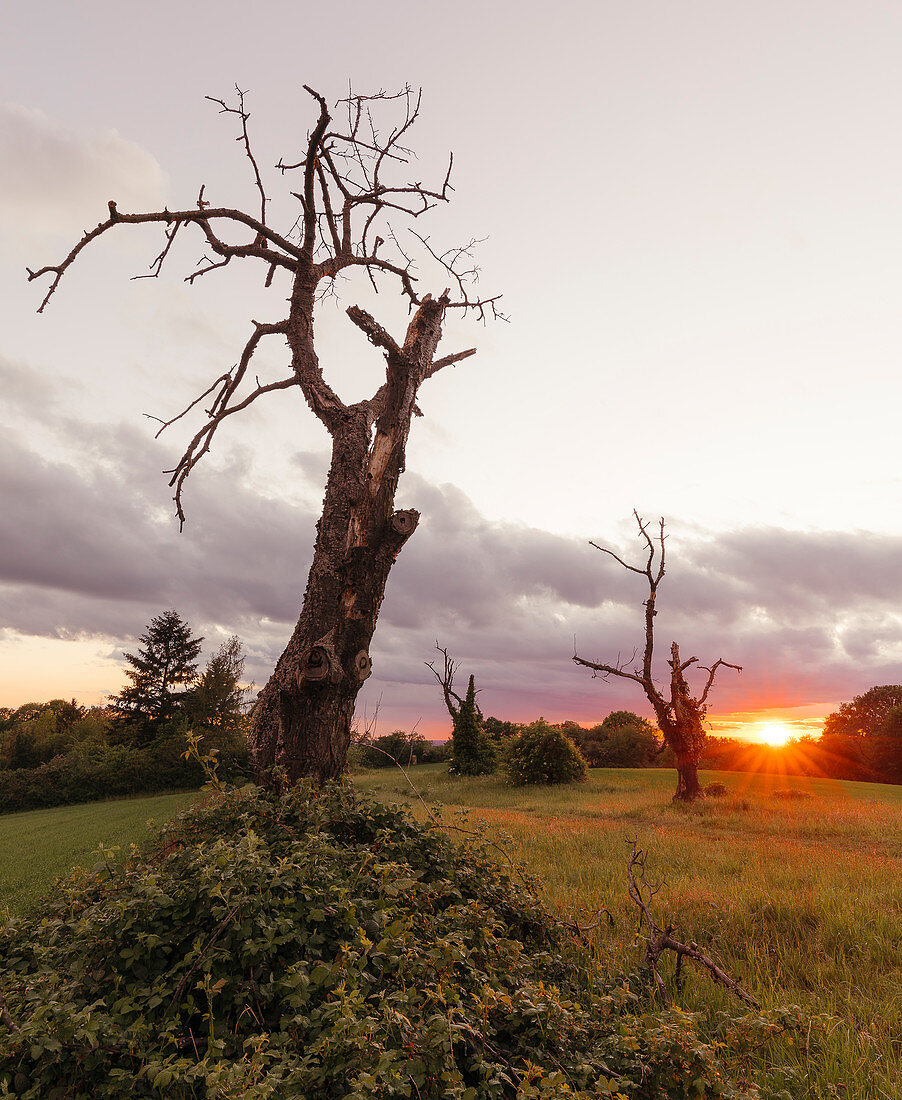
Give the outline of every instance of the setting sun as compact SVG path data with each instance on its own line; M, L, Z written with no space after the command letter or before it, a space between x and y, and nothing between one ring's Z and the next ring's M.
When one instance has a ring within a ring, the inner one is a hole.
M790 736L790 731L788 727L782 723L776 722L768 722L761 727L760 732L760 737L763 742L772 746L780 746L785 745Z

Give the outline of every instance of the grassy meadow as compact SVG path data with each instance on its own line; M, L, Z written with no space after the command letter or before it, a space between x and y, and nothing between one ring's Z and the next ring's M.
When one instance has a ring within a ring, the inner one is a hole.
M499 778L451 779L439 765L413 768L409 776L425 800L442 804L446 822L461 808L471 809L470 819L485 821L494 834L508 837L511 855L544 881L548 901L557 913L589 925L603 906L614 916L613 927L604 919L592 934L593 950L603 973L633 968L642 954L635 940L638 914L627 895L626 865L634 841L648 852L647 877L663 884L653 903L659 922L674 921L678 939L696 942L768 1008L796 1003L818 1019L801 1050L772 1048L768 1056L794 1065L812 1081L810 1096L894 1100L902 1099L902 787L742 773L706 772L702 782L724 782L729 795L693 805L672 804L675 772L662 770L591 770L588 782L561 788L509 788ZM426 815L400 770L377 770L356 776L356 783L386 800L409 801L416 816ZM742 1009L738 1002L694 969L679 1003L690 1010Z
M706 773L702 782L723 782L729 794L688 807L670 802L676 774L663 770L592 770L588 782L561 788L509 788L500 778L450 779L444 765L411 768L410 781L448 823L484 821L513 857L543 881L549 906L561 915L589 925L602 907L611 913L591 934L592 950L602 974L633 970L642 953L636 940L637 914L627 895L626 864L634 841L648 852L647 877L662 884L652 903L660 922L674 921L677 939L694 940L768 1008L796 1003L816 1019L801 1043L768 1046L766 1058L794 1066L809 1082L808 1096L892 1100L902 1099L902 787L736 773ZM143 837L147 818L164 820L198 795L192 792L0 816L0 909L22 912L76 863L92 865L97 844L127 846ZM387 801L406 801L420 819L427 813L400 769L356 773L354 783ZM742 1012L742 1005L693 969L678 1003L687 1010Z
M120 859L133 843L138 843L147 837L147 820L165 821L198 797L197 792L185 791L171 794L76 805L0 815L0 916L7 907L13 915L22 914L46 892L57 878L66 876L75 865L91 867L97 862L94 853L102 843L106 848L118 846Z

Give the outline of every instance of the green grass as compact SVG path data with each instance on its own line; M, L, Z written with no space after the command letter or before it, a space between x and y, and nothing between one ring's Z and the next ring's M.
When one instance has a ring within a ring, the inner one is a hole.
M7 907L12 914L22 914L46 892L57 878L67 876L75 866L93 866L97 859L93 854L101 843L108 847L119 845L121 859L132 843L137 843L147 836L147 820L165 821L199 796L197 792L178 793L23 812L0 816L0 915Z
M678 938L696 941L768 1007L797 1004L819 1018L802 1048L769 1048L768 1057L789 1063L808 1076L810 1098L845 1097L860 1100L900 1100L902 1075L902 787L735 773L706 773L702 782L722 781L729 789L728 796L689 806L671 804L675 773L662 770L593 770L587 783L558 788L509 788L499 778L451 779L442 765L413 767L409 776L427 803L441 803L447 822L460 810L486 822L495 835L508 837L511 854L544 882L548 903L559 914L590 924L603 906L614 916L592 933L592 948L602 973L634 970L642 950L635 940L636 913L626 894L626 863L633 841L648 851L648 876L664 883L653 901L660 920L674 920ZM146 819L164 820L198 795L180 794L0 816L0 906L21 913L76 863L93 865L97 844L128 846L144 837ZM401 771L385 769L356 774L355 783L388 801L407 801L421 819L425 813ZM700 974L692 973L680 1001L686 1009L739 1012L741 1006Z
M902 1076L902 787L735 773L705 773L703 782L722 781L729 789L728 796L689 806L671 804L675 773L661 770L593 770L587 783L560 788L508 788L499 778L451 779L439 765L413 768L409 776L425 799L443 804L445 821L453 820L453 808L468 808L492 830L509 838L511 854L542 879L550 905L562 915L590 924L603 906L614 916L613 928L605 920L593 934L593 949L602 972L634 968L642 952L635 939L637 913L627 896L626 865L633 841L648 852L648 878L664 883L653 901L661 922L673 920L683 941L695 940L769 1008L793 1003L824 1019L814 1025L803 1056L787 1047L774 1053L808 1076L811 1097L838 1095L869 1100L900 1100ZM356 775L356 783L386 800L408 800L419 817L425 814L400 771L379 770ZM682 1006L694 1010L742 1007L696 972L683 992ZM829 1085L844 1085L846 1091L831 1093Z

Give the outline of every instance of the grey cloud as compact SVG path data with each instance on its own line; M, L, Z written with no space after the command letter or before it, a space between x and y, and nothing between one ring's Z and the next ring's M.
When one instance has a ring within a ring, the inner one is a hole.
M690 558L696 568L723 577L731 577L735 592L745 594L745 603L751 603L756 593L766 592L770 601L781 607L785 614L794 612L804 616L859 608L868 604L883 605L889 600L902 601L902 546L898 537L859 531L798 532L762 527L730 532L700 545Z
M8 103L0 105L0 224L9 231L43 234L79 230L102 219L108 199L116 199L122 210L161 205L165 181L160 166L150 153L112 130L81 134L66 130L40 111Z
M53 455L41 455L29 436L9 430L0 437L0 491L4 530L0 545L0 627L54 637L103 636L117 649L128 644L159 609L176 606L210 640L235 631L246 642L251 675L262 684L287 638L299 609L314 537L315 511L259 495L240 451L224 467L199 467L191 476L188 526L179 536L161 469L170 464L170 454L147 434L126 425L85 425L60 417L24 369L0 364L25 417L35 415L56 440ZM486 712L586 719L619 707L646 709L632 684L602 682L571 663L575 634L580 655L597 660L627 659L643 640L643 582L583 540L484 518L461 490L407 474L398 501L422 511L421 524L393 570L373 648L375 675L366 688L369 707L383 694L386 722L441 716L439 695L425 665L437 639L479 678ZM657 638L662 659L672 637L704 663L720 657L745 666L742 678L728 672L717 683L715 710L800 703L844 698L875 683L899 679L888 654L898 642L899 562L902 540L862 533L804 533L762 528L696 536L667 544L671 567L660 591ZM319 491L324 472L323 455L308 451L293 457L298 476ZM630 542L611 546L628 561L642 561Z

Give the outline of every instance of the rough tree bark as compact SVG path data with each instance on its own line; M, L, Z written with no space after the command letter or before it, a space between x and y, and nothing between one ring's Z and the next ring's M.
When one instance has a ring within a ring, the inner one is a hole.
M678 780L674 800L692 801L703 796L698 777L698 765L706 736L704 725L707 699L718 669L722 666L741 671L741 667L719 658L711 667L698 666L709 674L701 694L694 697L684 674L692 666L698 664L697 656L682 661L678 644L673 641L669 662L669 698L656 686L652 673L654 650L654 622L658 587L665 574L665 522L660 520L657 540L653 540L648 531L649 525L634 511L640 535L646 544L648 555L644 569L630 565L610 550L591 542L596 549L609 555L629 571L645 576L650 592L645 603L645 641L641 668L631 662L619 662L615 665L593 662L574 655L575 662L607 677L614 676L631 680L639 684L652 707L665 742L673 751L676 761Z
M451 160L441 188L431 190L418 183L386 183L386 170L408 162L409 153L400 142L418 117L419 99L408 89L399 95L351 96L341 101L348 115L338 130L323 96L305 86L320 110L298 163L276 165L283 172L300 172L301 190L290 193L301 203L296 232L278 233L267 224L268 199L249 137L244 95L239 89L236 107L216 99L223 113L237 116L260 201L259 217L235 209L210 206L201 187L194 209L128 214L109 202L109 217L83 236L62 263L28 272L29 279L53 276L40 313L83 248L108 230L125 224L162 223L166 240L148 275L157 278L182 227L197 226L211 252L187 278L188 283L235 260L252 259L265 264L267 287L288 276L288 315L275 322L256 322L237 364L178 415L162 423L161 432L209 398L206 418L170 475L177 515L183 526L182 490L190 471L209 450L214 433L224 420L268 392L297 387L332 438L331 463L305 595L296 628L254 710L250 744L258 778L266 779L277 765L290 783L309 775L321 782L340 775L345 765L356 696L371 670L370 646L391 565L419 522L416 510L395 510L394 504L419 387L436 372L475 353L475 348L436 358L447 310L475 310L480 318L495 312L496 298L481 299L470 294L476 268L468 268L470 245L437 254L424 236L409 231L455 289L435 297L417 292L415 268L386 217L417 218L449 197ZM398 342L368 312L353 305L346 315L385 356L385 378L372 397L350 404L343 402L323 377L314 342L314 308L340 272L363 268L376 287L376 277L392 277L409 303L411 314L403 340ZM290 353L290 373L281 379L240 389L259 344L271 335L284 339ZM402 106L401 120L384 135L373 124L372 110L386 101ZM219 226L246 232L246 242L235 245L224 240Z

